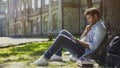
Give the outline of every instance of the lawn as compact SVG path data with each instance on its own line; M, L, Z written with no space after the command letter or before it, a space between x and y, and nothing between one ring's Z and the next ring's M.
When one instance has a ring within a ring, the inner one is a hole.
M28 43L24 44L11 47L5 48L0 48L0 64L4 65L2 64L7 63L13 64L11 63L18 63L16 62L20 63L21 63L21 62L26 64L26 62L29 63L27 62L32 62L39 58L46 50L52 43L54 41L49 41L45 42L36 42ZM59 62L61 63L55 63L57 62L53 63L52 63L48 66L46 67L51 68L72 68L76 67L76 64L72 62L63 63ZM22 67L25 68L38 68L35 66L24 66L26 67ZM63 49L63 52L67 50ZM8 68L9 68L9 66L5 67ZM21 67L21 64L20 65Z
M11 62L16 61L31 61L32 59L32 61L37 58L41 56L45 51L52 43L52 41L48 41L50 42L36 42L28 43L20 45L14 46L15 47L4 48L0 48L0 63L6 62L10 62L13 61Z
M35 42L27 43L11 47L5 48L0 48L0 64L9 63L13 62L18 63L16 62L20 63L23 62L23 65L25 63L26 65L26 61L28 64L28 62L32 62L39 58L48 48L52 43L54 41L48 41L44 42ZM51 62L49 66L46 67L49 68L77 68L76 63L71 62L69 61L70 62L66 61L68 62L63 63L65 62L60 63L62 62L58 63L54 62L56 63L53 63ZM30 66L26 66L22 68L38 68L36 66L32 66L28 67ZM65 57L64 55L64 60L69 59L69 56ZM63 53L64 52L67 50L63 49ZM7 66L8 68L10 67L8 66Z
M39 58L48 48L52 43L54 41L48 41L44 42L35 42L27 43L11 47L5 48L0 48L0 64L9 63L15 62L15 63L19 62L18 63L24 62L22 63L31 62L32 62ZM54 63L51 62L49 66L47 67L50 68L75 68L76 66L76 64L72 62L62 63L60 63L56 64L56 62ZM36 66L31 66L29 67L22 67L25 68L36 68ZM63 53L64 52L67 50L63 49ZM67 59L70 57L67 57L63 59ZM10 67L8 66L7 66L8 68Z

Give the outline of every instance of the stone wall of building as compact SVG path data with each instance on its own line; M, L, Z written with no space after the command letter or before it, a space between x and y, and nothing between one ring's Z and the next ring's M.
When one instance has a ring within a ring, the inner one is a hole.
M7 15L6 17L7 13L7 1L0 0L0 36L6 36L6 31L7 25L6 27L7 23Z
M23 36L40 35L45 35L49 32L53 32L54 34L58 34L60 30L65 29L69 31L73 34L80 34L82 33L84 29L87 24L86 20L85 22L85 16L84 18L83 12L88 8L87 5L87 0L8 0L8 9L9 11L7 15L8 15L8 19L7 17L9 23L8 26L7 35L12 36ZM100 0L93 0L93 2L94 6L99 8L99 6ZM45 2L48 1L50 2Z
M79 13L80 5L79 0L63 0L62 6L63 8L62 9L63 17L62 15L63 19L63 29L65 29L74 34L79 34L80 32L80 27L79 29L80 25L79 22L80 24L80 11Z

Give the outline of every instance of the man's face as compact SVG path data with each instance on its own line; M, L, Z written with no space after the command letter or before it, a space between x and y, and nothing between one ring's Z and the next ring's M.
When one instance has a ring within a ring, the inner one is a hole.
M89 24L90 25L92 25L96 23L96 16L93 16L89 14L90 15L86 15L87 21Z

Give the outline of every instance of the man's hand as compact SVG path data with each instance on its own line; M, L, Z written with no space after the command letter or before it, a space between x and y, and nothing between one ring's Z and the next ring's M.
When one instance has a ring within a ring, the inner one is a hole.
M91 27L91 25L87 25L85 29L85 32L88 33L90 31Z
M85 47L85 48L89 48L89 47L88 43L84 41L80 41L79 39L74 39L76 42L77 43Z
M90 30L92 26L93 25L87 25L84 31L81 36L81 38L85 37Z
M89 43L86 42L75 38L74 40L79 44L87 48L89 48ZM82 35L81 34L81 38L84 38L91 29L92 25L87 25Z

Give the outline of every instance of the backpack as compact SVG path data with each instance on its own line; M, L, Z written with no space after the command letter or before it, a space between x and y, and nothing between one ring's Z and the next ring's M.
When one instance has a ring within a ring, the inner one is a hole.
M115 36L117 37L114 37L107 48L106 60L105 58L106 62L106 66L113 67L118 66L116 67L120 68L120 36Z

